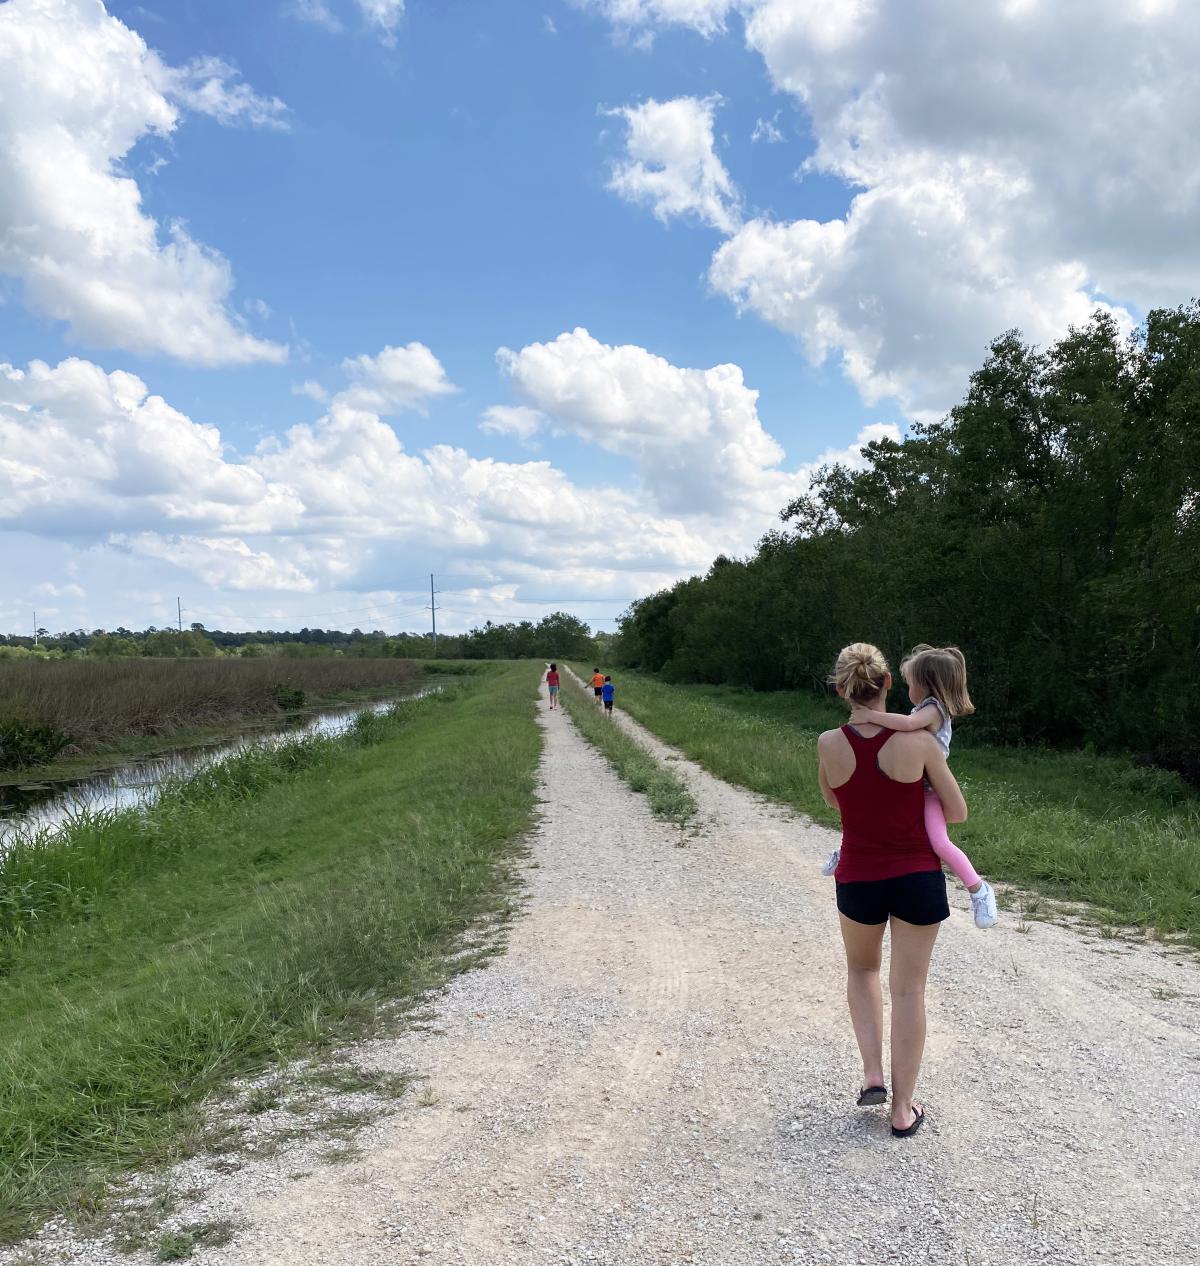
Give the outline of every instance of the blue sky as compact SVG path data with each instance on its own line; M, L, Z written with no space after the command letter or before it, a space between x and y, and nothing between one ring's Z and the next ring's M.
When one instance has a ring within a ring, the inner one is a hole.
M297 348L287 365L223 376L149 360L126 362L191 416L213 422L236 444L312 415L302 399L288 398L292 380L333 375L344 357L417 338L434 349L463 395L437 407L437 435L472 443L472 451L510 457L514 446L477 436L478 412L506 397L493 354L583 325L605 343L637 343L683 366L736 362L762 394L759 411L769 430L797 453L853 439L866 409L833 366L812 370L789 339L710 296L705 274L717 235L700 224L663 225L606 191L609 164L620 151L620 127L599 110L645 99L721 93L727 100L718 116L731 167L754 203L784 216L843 214L851 196L841 182L792 176L813 147L802 114L766 80L760 60L735 39L711 41L688 29L669 29L646 51L611 40L597 17L560 3L499 4L482 0L409 7L394 47L386 47L342 5L347 30L340 36L288 16L287 7L223 0L175 1L158 7L170 20L146 20L154 5L112 3L109 10L136 28L174 64L206 52L233 62L259 93L280 97L291 107L289 133L228 129L205 117L189 119L168 142L149 137L134 154L134 166L165 156L169 164L142 185L148 210L161 222L183 213L195 238L215 246L235 264L239 294L267 302L274 314L254 329ZM575 478L596 483L605 454L555 452ZM757 119L779 112L790 141L773 147L749 143ZM20 352L45 356L44 323L36 324Z
M0 627L23 630L36 608L49 628L164 622L182 593L189 617L229 627L331 623L420 628L422 575L445 575L447 627L571 607L608 628L626 600L703 568L718 551L747 552L824 455L855 461L860 442L939 415L958 398L989 339L1015 323L1043 342L1105 305L1129 323L1148 306L1185 297L1191 203L1163 205L1157 244L1132 240L1129 207L1170 182L1195 107L1184 85L1198 21L1166 4L1076 6L986 3L958 16L935 4L850 6L834 17L798 0L261 0L109 0L3 0L0 20L0 146L13 196L0 199L1 438L8 455ZM1111 70L1139 40L1157 55L1156 90L1182 103L1148 123L1178 129L1124 189L1122 145L1148 124L1135 68L1114 84ZM1077 100L1103 83L1121 124L1080 136ZM1116 190L1101 213L1080 201L1100 179Z

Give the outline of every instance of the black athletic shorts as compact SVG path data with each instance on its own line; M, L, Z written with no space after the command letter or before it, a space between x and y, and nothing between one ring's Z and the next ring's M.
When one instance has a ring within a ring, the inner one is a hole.
M949 913L945 877L941 869L911 873L885 880L842 883L836 883L836 907L847 919L866 925L882 925L892 916L911 924L921 926L930 925L948 919Z
M606 700L604 703L605 710L612 711L613 707L613 700Z
M602 687L594 687L594 694L595 698L600 699L602 696Z

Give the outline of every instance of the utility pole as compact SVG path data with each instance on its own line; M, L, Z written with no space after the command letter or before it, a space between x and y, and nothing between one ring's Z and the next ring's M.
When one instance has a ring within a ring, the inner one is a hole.
M33 635L34 645L36 648L39 644L37 616L36 609L33 613Z
M432 625L432 653L433 659L437 657L436 603L435 597L434 578L434 574L430 573L430 583L431 601L430 605Z
M177 625L180 638L182 639L182 623L181 602L181 598L177 596Z

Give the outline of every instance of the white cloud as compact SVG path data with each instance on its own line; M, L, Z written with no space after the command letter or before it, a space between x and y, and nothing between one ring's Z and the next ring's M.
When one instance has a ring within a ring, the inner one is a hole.
M778 124L780 111L776 111L771 119L758 118L751 136L752 143L756 143L761 140L771 144L782 143L785 139L784 135Z
M291 0L285 11L300 20L312 23L332 32L339 32L343 29L340 21L323 0Z
M546 417L539 410L523 406L494 405L485 410L480 426L481 430L487 433L513 437L524 443L528 443L547 421Z
M59 553L89 547L85 567L121 619L127 618L129 580L114 594L115 574L174 585L169 568L181 568L215 589L298 595L326 589L395 590L397 577L436 569L477 576L482 595L459 601L461 622L521 612L488 608L504 586L558 595L580 593L578 576L588 576L586 592L628 598L707 566L714 554L749 550L785 502L806 488L812 468L780 469L782 452L758 421L755 395L732 364L704 370L679 368L641 348L607 346L579 331L502 356L516 388L540 405L494 406L487 417L515 433L539 420L630 459L653 494L650 502L636 486L581 487L548 460L509 462L479 458L445 443L410 452L367 397L376 392L380 409L411 407L445 382L415 344L346 362L358 379L314 420L265 441L250 455L233 454L215 428L185 417L133 375L72 358L53 368L36 360L23 370L0 365L0 528L49 541ZM193 596L195 608L220 601ZM79 607L79 620L98 618Z
M635 461L644 485L664 512L675 514L748 514L763 517L795 495L802 476L777 469L784 455L780 446L763 428L757 414L757 392L746 386L740 367L728 364L706 369L681 368L639 346L606 346L581 328L547 343L534 343L516 352L503 348L497 356L519 394L551 419L552 426Z
M615 164L609 187L631 203L648 204L659 219L665 222L674 216L693 215L722 232L733 232L740 222L738 193L714 148L713 116L720 97L682 97L663 102L652 99L641 105L610 111L628 123L625 159Z
M246 123L252 126L285 129L287 108L280 99L261 97L240 79L235 68L216 57L200 57L179 68L162 67L162 83L170 98L184 108L208 115L228 126Z
M280 590L303 593L316 589L316 580L296 566L263 550L253 550L243 539L161 534L144 532L132 536L113 534L108 539L108 546L146 558L156 559L170 563L199 577L204 583L219 588L237 590Z
M353 381L351 385L333 397L332 407L365 410L387 416L408 409L423 411L427 401L458 390L448 379L441 363L428 347L416 341L402 347L387 346L375 357L363 355L343 361L343 368Z
M837 356L867 399L893 394L913 416L937 415L956 399L991 338L1015 324L1039 342L1055 337L1105 300L1134 310L1188 300L1200 262L1200 99L1194 91L1194 68L1200 58L1200 9L1176 4L1119 0L1061 0L1056 4L994 0L951 6L939 0L741 0L695 13L650 3L603 6L616 23L681 21L708 35L723 13L742 12L748 45L762 55L775 87L791 94L806 112L817 145L807 170L842 180L853 200L843 218L749 221L716 254L712 284L743 308L798 336L812 357Z
M55 598L71 598L82 600L88 596L85 589L77 583L71 582L61 585L47 581L37 585L34 590L34 594Z
M732 6L730 0L573 0L577 6L601 12L619 30L630 33L645 32L658 25L675 24L690 26L705 35L712 35L724 30L726 17Z
M378 29L385 43L390 44L394 43L397 29L404 15L405 7L405 0L355 0L367 22Z
M284 360L287 348L254 337L233 318L227 306L233 282L224 257L192 239L180 221L167 225L164 241L158 223L143 212L139 188L120 166L138 141L149 134L169 135L178 125L180 106L214 115L220 122L280 126L283 104L257 96L224 64L208 58L181 68L168 67L141 39L94 0L9 0L0 6L0 271L21 279L26 304L67 324L76 338L95 345L166 354L191 364L210 365Z
M293 395L302 395L321 403L329 399L329 392L316 380L308 379L299 384L293 384L291 389Z
M278 496L253 469L226 460L217 428L195 423L149 391L137 376L119 371L108 373L90 362L72 357L55 367L33 360L25 371L0 363L0 521L49 535L79 535L167 522L179 524L277 523L289 517Z

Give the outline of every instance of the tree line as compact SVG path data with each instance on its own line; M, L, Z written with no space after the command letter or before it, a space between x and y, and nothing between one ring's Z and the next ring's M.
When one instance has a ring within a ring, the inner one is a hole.
M989 738L1129 750L1200 778L1200 307L1156 310L1127 338L1106 313L1042 351L1011 331L995 341L959 405L937 424L914 425L904 441L876 441L862 451L862 466L825 466L748 559L717 558L707 573L634 603L620 623L618 661L678 680L735 684L766 690L800 687L820 690L839 647L854 640L874 641L896 659L913 643L958 644L967 655L977 713L967 730ZM908 706L898 690L891 706Z
M364 658L433 658L435 651L431 633L403 633L390 635L379 629L368 633L356 628L349 632L305 627L297 631L264 630L237 632L209 629L199 622L186 629L109 630L80 630L54 635L40 629L38 639L23 635L0 635L0 657L68 658L78 656L105 658L207 658L223 654L251 658L270 656L302 659L339 655ZM597 639L583 620L564 612L554 612L540 620L485 624L464 634L438 635L436 657L446 659L590 658L597 652Z

